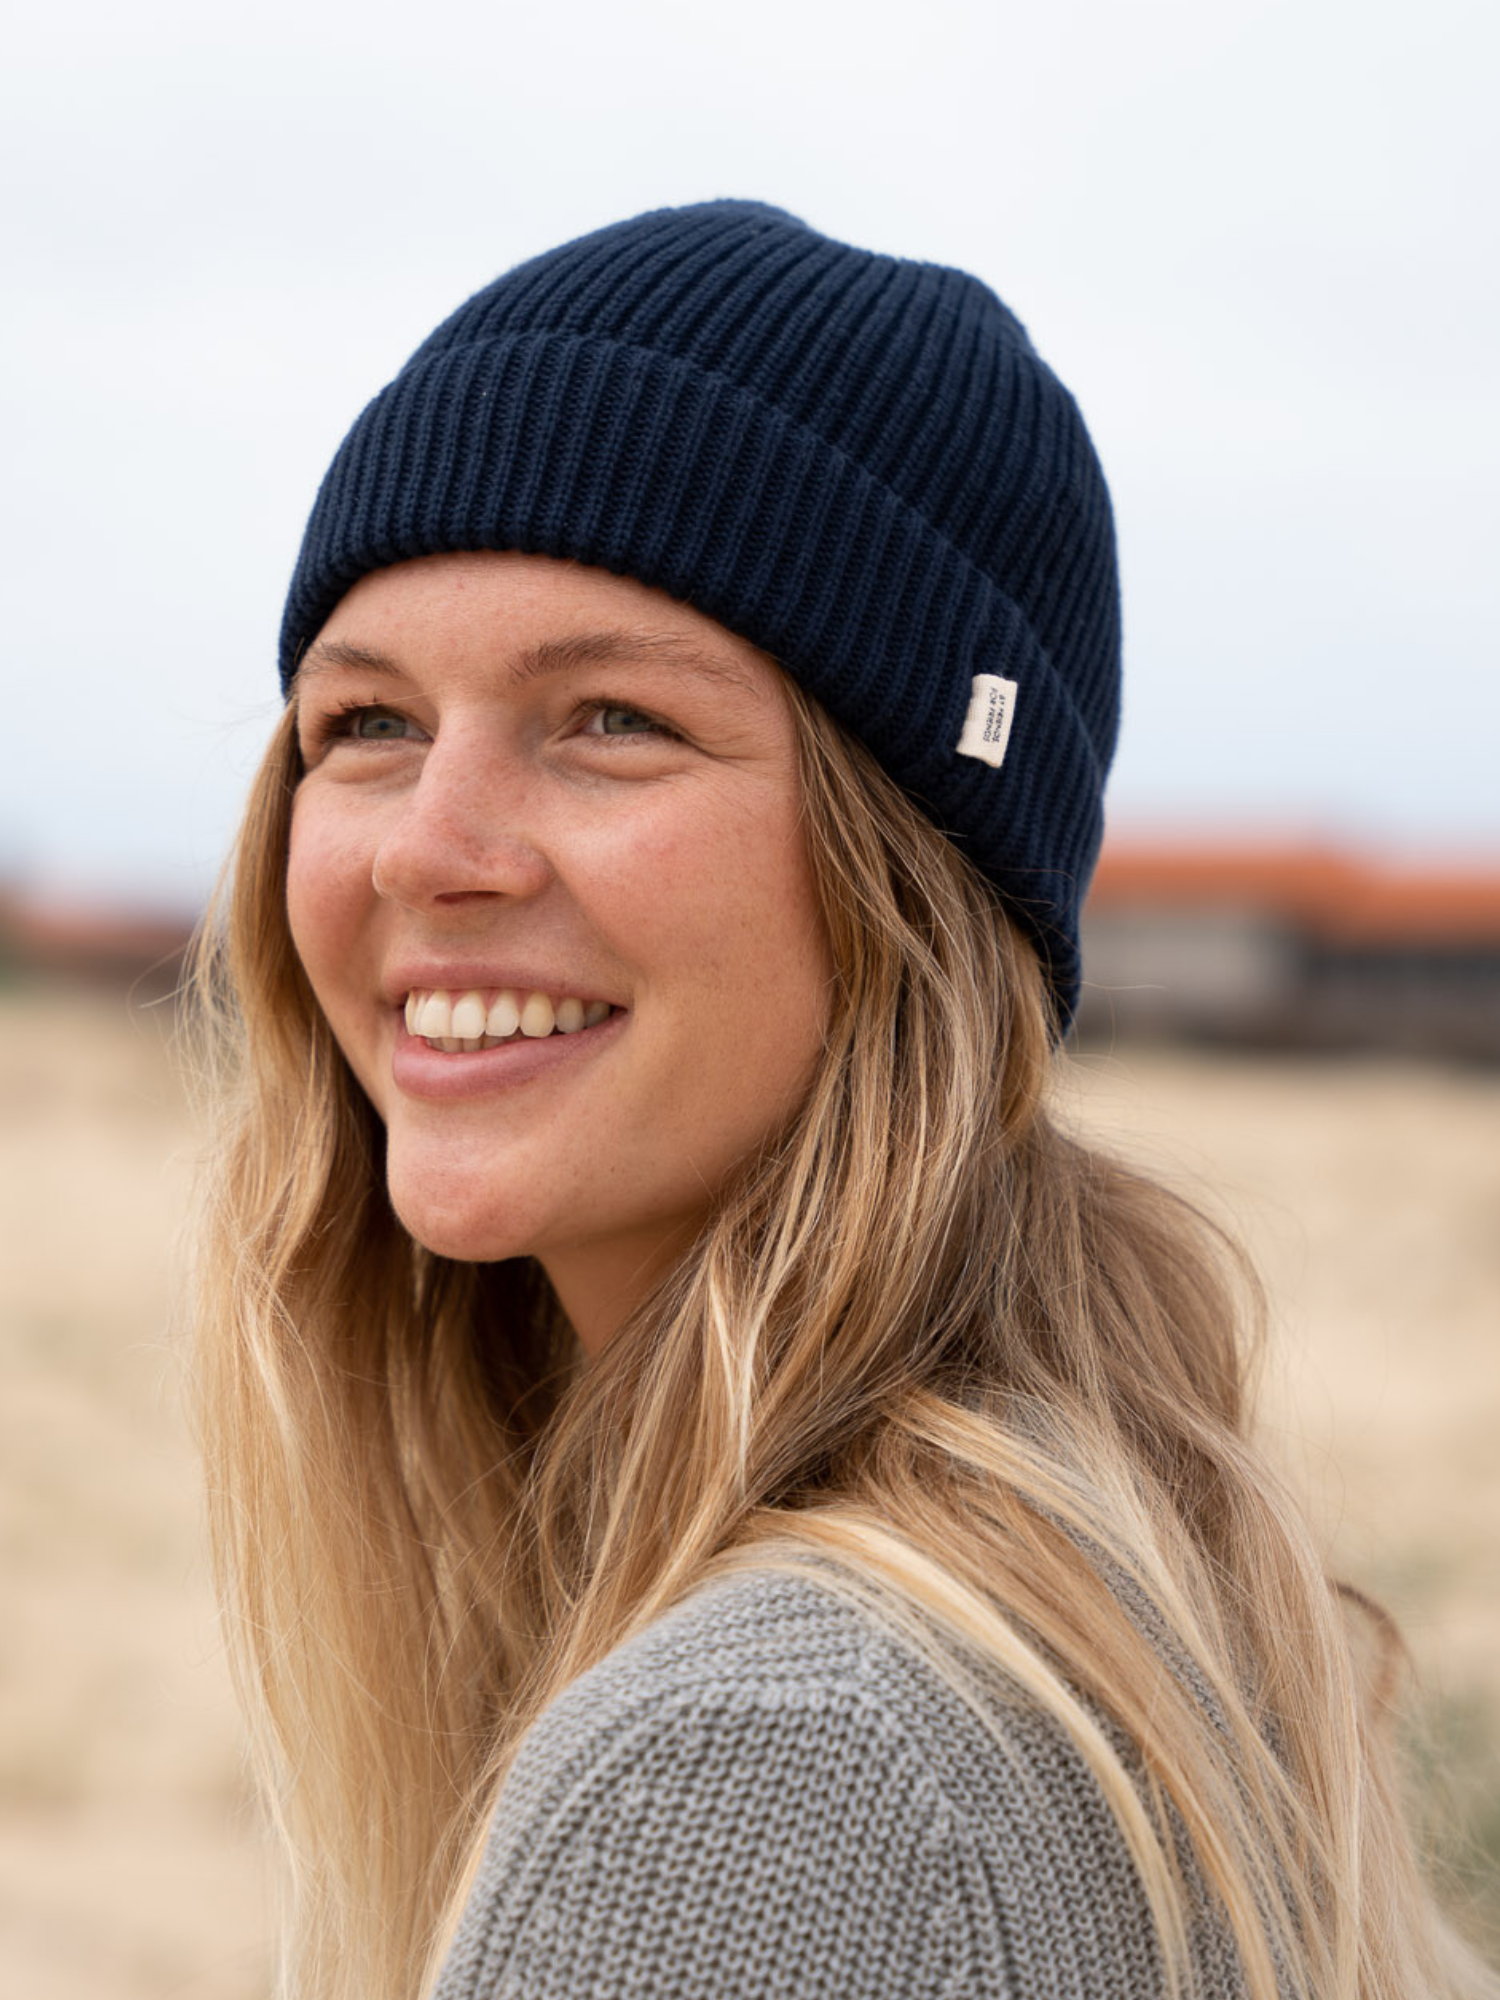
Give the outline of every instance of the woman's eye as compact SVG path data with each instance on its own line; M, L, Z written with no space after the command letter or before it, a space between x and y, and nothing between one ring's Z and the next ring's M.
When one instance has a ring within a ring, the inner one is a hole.
M352 742L397 743L421 737L423 733L413 719L397 710L373 702L352 701L324 710L314 710L304 715L298 732L304 760L311 765L339 747Z
M415 732L408 718L392 710L378 707L361 707L349 713L346 717L343 734L358 740L398 740Z
M586 724L585 733L609 736L650 735L670 735L670 731L653 717L626 706L601 704L592 709Z

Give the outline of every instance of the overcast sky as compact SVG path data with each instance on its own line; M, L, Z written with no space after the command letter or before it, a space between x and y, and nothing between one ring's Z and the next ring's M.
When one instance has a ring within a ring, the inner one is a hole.
M163 902L196 898L212 877L276 706L274 652L281 598L318 478L355 413L459 299L526 254L643 208L725 194L766 198L857 244L971 268L1010 302L1085 409L1115 494L1124 575L1128 699L1111 816L1118 829L1203 824L1309 833L1401 852L1500 852L1500 376L1499 15L1491 0L1027 0L762 0L736 11L701 0L440 0L49 3L12 26L0 94L5 169L3 392L6 675L19 714L0 803L0 877Z

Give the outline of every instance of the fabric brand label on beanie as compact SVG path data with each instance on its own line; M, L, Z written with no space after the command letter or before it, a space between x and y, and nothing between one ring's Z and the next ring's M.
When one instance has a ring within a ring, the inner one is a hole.
M960 738L956 747L957 753L978 759L996 768L1002 764L1009 742L1018 691L1017 682L981 673L973 678L971 699Z

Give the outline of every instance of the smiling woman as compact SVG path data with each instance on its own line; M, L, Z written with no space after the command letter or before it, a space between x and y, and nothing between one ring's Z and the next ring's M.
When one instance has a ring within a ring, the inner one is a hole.
M1391 1637L1375 1608L1333 1583L1250 1436L1244 1381L1253 1311L1237 1254L1188 1208L1052 1121L1048 1086L1079 990L1078 910L1098 848L1118 703L1117 591L1109 500L1081 417L1008 310L965 274L849 249L757 203L722 202L635 218L508 272L455 312L354 424L317 497L287 605L280 666L288 703L200 949L196 988L224 1082L199 1262L198 1391L217 1562L247 1711L291 1867L286 1992L300 2000L530 2000L1129 1996L1129 2000L1475 2000L1497 1989L1438 1916L1401 1808L1388 1739Z
M685 1251L725 1178L781 1128L805 1095L822 1041L832 971L803 832L797 739L783 675L751 646L657 590L546 556L490 553L436 555L366 575L335 609L294 688L302 778L293 808L287 886L290 933L324 1015L383 1125L390 1200L415 1240L463 1261L535 1256L583 1346L597 1349Z

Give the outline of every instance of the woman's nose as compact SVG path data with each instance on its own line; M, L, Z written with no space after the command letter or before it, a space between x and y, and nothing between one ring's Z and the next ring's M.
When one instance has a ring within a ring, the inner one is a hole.
M478 749L434 743L425 756L417 783L400 796L375 851L372 878L377 894L415 909L485 897L525 898L537 895L551 878L551 868L535 830L535 801L524 776L505 767L502 759Z

